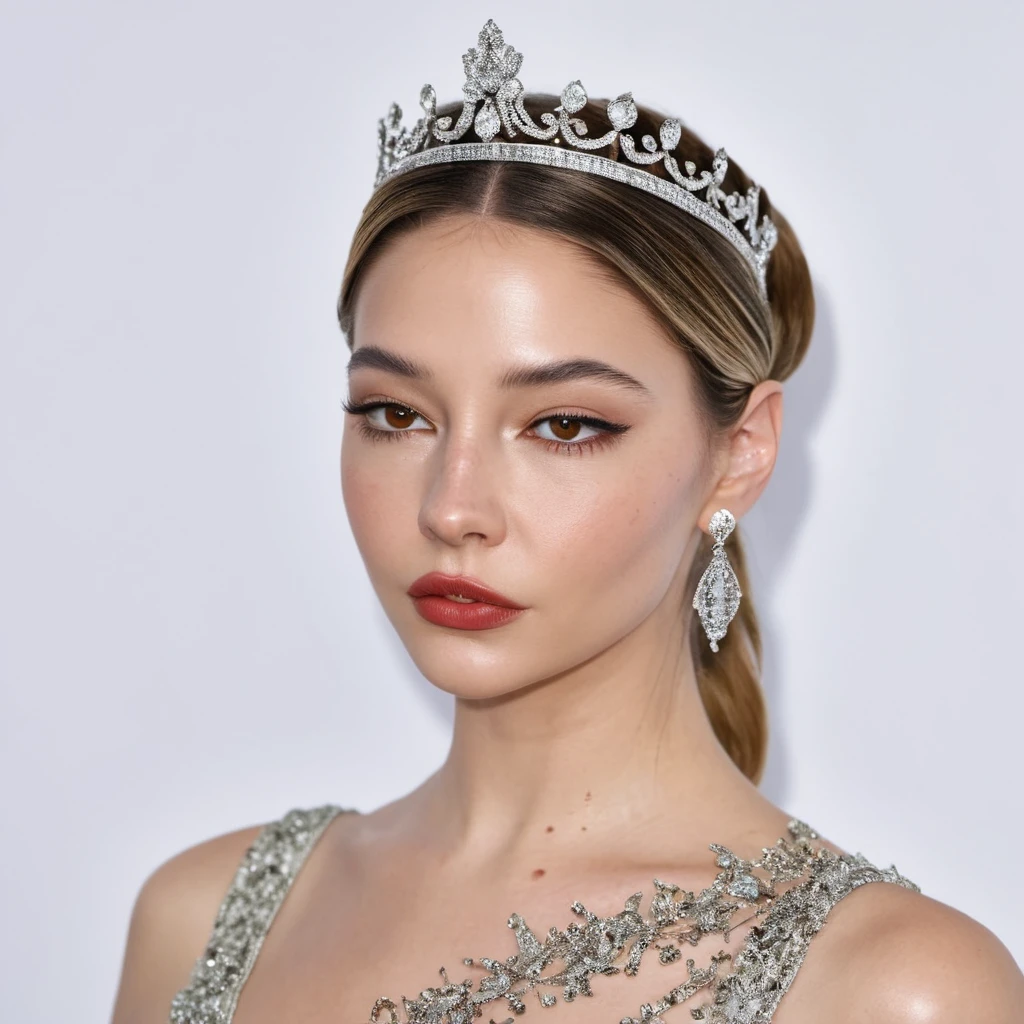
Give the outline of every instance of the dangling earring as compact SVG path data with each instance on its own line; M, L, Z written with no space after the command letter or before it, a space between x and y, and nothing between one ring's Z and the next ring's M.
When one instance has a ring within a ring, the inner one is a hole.
M735 517L725 508L715 511L709 522L709 531L715 538L712 558L701 577L694 595L692 607L697 611L713 652L720 650L717 641L725 637L728 625L737 612L742 594L738 580L725 552L724 541L736 525Z

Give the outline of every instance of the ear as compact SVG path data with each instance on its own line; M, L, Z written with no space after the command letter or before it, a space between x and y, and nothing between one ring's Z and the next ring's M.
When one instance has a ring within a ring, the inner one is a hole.
M698 524L706 532L711 516L720 508L727 508L738 521L755 503L769 480L777 458L783 418L783 403L782 384L774 379L760 382L752 391L740 421L731 429L724 445L716 454L715 469L718 479L698 520Z

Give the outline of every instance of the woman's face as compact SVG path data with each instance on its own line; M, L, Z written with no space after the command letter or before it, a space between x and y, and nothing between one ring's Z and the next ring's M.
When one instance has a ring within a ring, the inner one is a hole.
M601 276L578 249L554 234L459 215L397 237L363 278L356 302L348 401L353 404L388 403L363 414L346 413L341 456L342 493L354 536L384 610L423 675L449 693L473 698L498 696L562 673L604 653L652 617L681 636L690 595L682 595L686 569L700 534L695 524L708 498L705 444L694 409L688 361L633 296ZM480 629L437 624L424 617L407 588L430 571L473 577L525 608L504 624ZM554 372L532 382L522 377L566 361L587 361L591 373ZM366 358L378 348L395 366Z

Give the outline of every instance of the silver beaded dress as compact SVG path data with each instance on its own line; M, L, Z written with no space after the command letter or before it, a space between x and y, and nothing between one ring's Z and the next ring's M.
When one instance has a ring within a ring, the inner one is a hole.
M519 952L503 959L465 957L463 964L487 971L485 977L454 981L441 969L444 984L424 989L416 999L404 999L401 1007L386 997L367 1008L367 1020L385 1024L469 1024L475 1019L507 1024L526 1010L532 994L541 1008L557 1004L556 989L565 1001L591 995L600 1006L600 982L591 990L590 978L617 972L635 976L645 956L666 965L677 961L704 936L720 932L727 943L736 918L760 918L733 954L721 949L702 968L686 958L687 977L655 1002L639 1005L636 1017L624 1017L618 1024L667 1024L687 1018L686 1010L662 1020L663 1013L705 990L702 1004L687 1003L688 1018L710 1024L768 1024L832 907L848 893L868 882L887 881L918 892L920 888L893 866L878 868L859 853L838 855L818 842L819 834L799 819L792 819L785 835L754 860L741 859L725 846L710 844L718 872L714 882L697 894L656 878L648 912L640 913L641 893L631 895L620 912L601 918L577 901L570 907L577 920L538 938L519 914L512 914L506 923L514 932ZM207 946L171 1005L168 1024L229 1024L272 921L313 846L336 815L355 811L331 804L308 809L294 809L264 826L245 854L221 903Z

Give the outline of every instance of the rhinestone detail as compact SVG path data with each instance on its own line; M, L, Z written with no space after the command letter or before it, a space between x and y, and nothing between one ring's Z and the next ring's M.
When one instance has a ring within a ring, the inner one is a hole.
M729 624L737 612L742 594L738 579L725 551L725 540L735 527L737 521L727 509L720 509L713 514L709 523L709 531L715 538L711 560L702 574L694 595L692 606L697 611L713 652L719 650L718 641L725 636Z
M245 854L216 916L211 936L204 951L195 963L188 984L172 999L169 1024L223 1024L231 1020L242 987L251 971L268 930L287 892L313 846L331 820L346 809L329 804L311 809L293 809L279 819L264 826Z
M697 176L694 161L684 161L682 170L672 153L681 139L682 121L672 117L663 120L657 137L643 135L640 149L627 130L635 124L638 114L631 92L621 93L606 105L612 130L592 138L584 120L573 116L587 104L587 92L578 78L564 87L555 111L542 113L540 125L531 118L523 103L524 87L517 77L524 56L504 41L502 30L489 18L478 34L478 44L464 54L463 108L453 128L451 116L437 117L435 89L428 83L421 88L420 105L424 113L409 130L401 125L402 109L392 102L386 116L378 121L378 163L374 189L392 176L424 165L469 160L515 161L563 167L604 176L647 191L696 216L732 242L754 272L762 301L767 304L766 269L778 236L777 228L766 214L758 220L760 185L752 184L746 191L727 194L720 187L729 168L725 148L717 149L710 169ZM491 140L503 129L510 140L520 134L565 145L542 145ZM614 146L627 162L587 152ZM660 161L668 177L663 179L641 169ZM472 127L479 142L459 142ZM427 145L432 138L441 145ZM705 191L703 200L695 193Z
M888 881L917 892L921 889L894 867L878 868L859 853L839 855L814 841L820 836L802 820L791 819L787 835L752 860L740 858L724 845L710 844L719 873L699 895L658 879L647 916L638 913L643 893L631 894L620 913L607 917L596 916L577 900L570 907L578 920L539 939L518 913L508 917L520 952L503 960L463 958L464 965L477 964L488 972L474 987L472 981L450 982L442 966L443 985L422 990L418 999L402 1001L407 1024L469 1024L487 1002L500 1001L516 1016L528 1008L523 996L538 986L559 986L566 1001L592 993L589 978L605 973L636 974L645 952L653 946L662 965L679 961L684 945L695 946L703 935L720 932L727 942L738 911L748 908L763 921L751 928L735 957L720 949L705 968L695 968L693 959L686 959L688 977L655 1002L641 1005L638 1017L624 1017L619 1024L665 1024L660 1014L704 989L709 998L690 1012L691 1019L709 1024L770 1024L775 1008L792 982L814 935L821 929L831 908L856 887L875 881ZM239 996L272 921L305 858L330 821L346 809L330 804L310 810L290 810L283 818L264 827L244 857L218 913L207 949L195 964L189 983L173 998L170 1024L230 1024ZM375 1002L368 1018L378 1024L401 1024L396 1002L385 997ZM537 993L539 1005L545 1009L558 1004L553 992ZM557 959L564 969L546 977L541 972ZM783 882L797 883L781 892L777 887Z

